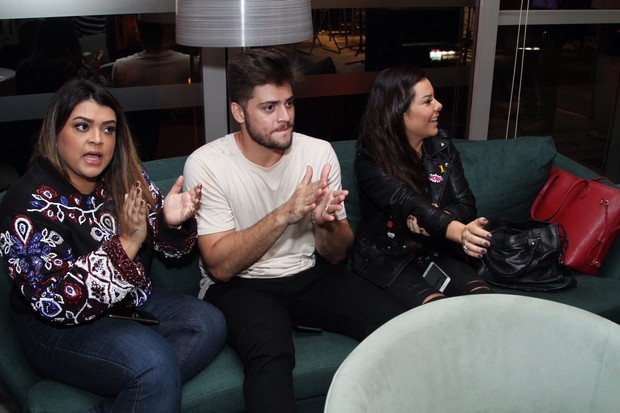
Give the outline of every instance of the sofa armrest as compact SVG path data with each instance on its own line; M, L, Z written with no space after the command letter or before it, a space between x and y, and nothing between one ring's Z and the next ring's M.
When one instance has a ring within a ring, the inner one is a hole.
M1 333L0 344L2 355L0 358L0 384L5 391L14 399L17 405L21 407L26 405L28 397L28 389L43 379L31 367L21 347L16 331L15 323L12 310L9 303L9 294L12 284L5 265L2 261L0 264L0 329Z

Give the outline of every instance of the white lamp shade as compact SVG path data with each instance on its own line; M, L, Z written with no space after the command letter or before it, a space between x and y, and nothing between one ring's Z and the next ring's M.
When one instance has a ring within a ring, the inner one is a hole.
M177 0L176 7L176 38L178 44L199 47L242 47L263 46L295 43L312 38L313 30L310 0Z

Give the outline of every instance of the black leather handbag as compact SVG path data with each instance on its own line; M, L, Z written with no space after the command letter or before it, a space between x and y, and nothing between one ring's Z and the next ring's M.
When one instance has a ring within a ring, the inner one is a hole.
M490 283L500 287L528 291L552 291L570 287L576 284L574 273L563 264L562 259L568 241L560 225L556 224L532 220L517 222L499 219L489 221L485 228L492 233L491 244L486 253L477 263L479 275Z

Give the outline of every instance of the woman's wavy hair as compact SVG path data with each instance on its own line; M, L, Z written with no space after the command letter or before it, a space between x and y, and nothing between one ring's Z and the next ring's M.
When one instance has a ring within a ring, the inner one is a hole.
M413 188L423 190L425 183L420 156L412 148L405 133L404 116L415 97L413 87L420 81L427 78L424 71L412 65L400 65L381 71L372 84L364 114L361 123L357 143L357 149L366 149L371 155L374 161L380 164L389 176Z
M108 107L113 110L116 116L116 143L111 162L99 178L104 180L107 201L112 201L116 217L120 217L123 206L125 193L129 192L131 186L134 182L139 181L146 201L153 207L155 202L142 171L142 166L125 116L120 104L104 85L92 80L79 78L71 80L65 83L52 97L42 124L30 163L32 164L41 158L46 159L59 174L69 181L69 176L64 163L59 154L57 143L59 134L75 107L83 101L91 100L99 105Z

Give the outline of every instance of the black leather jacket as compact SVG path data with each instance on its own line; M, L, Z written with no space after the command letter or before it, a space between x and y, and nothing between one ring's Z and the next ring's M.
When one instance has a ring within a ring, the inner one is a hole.
M464 174L459 154L450 139L441 134L435 137L424 139L422 160L428 180L428 192L421 192L391 178L364 148L356 153L355 174L360 193L361 218L354 247L353 266L359 272L371 260L379 267L391 267L392 276L369 275L384 278L379 284L388 285L402 268L417 255L428 255L446 243L445 238L447 227L455 219L466 224L476 218L475 199ZM425 229L432 237L413 234L406 226L406 220L410 214L417 218L419 226ZM381 272L376 267L373 272Z

